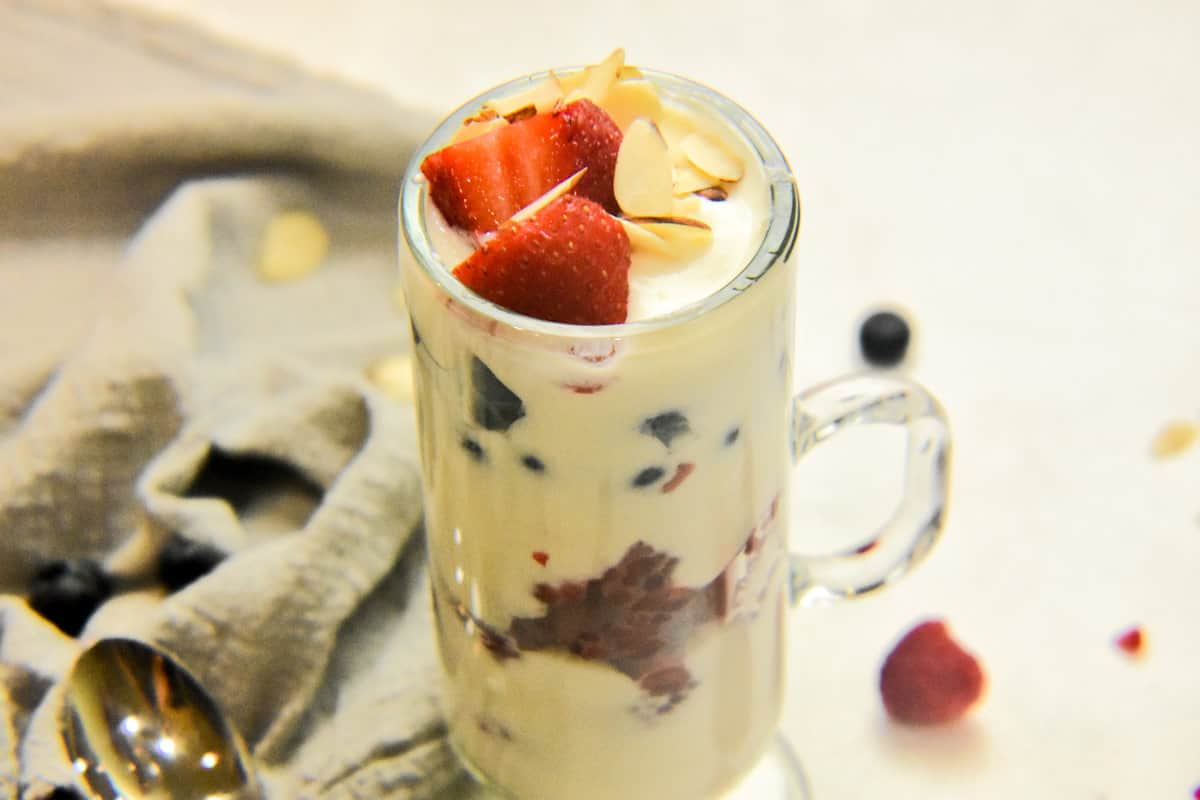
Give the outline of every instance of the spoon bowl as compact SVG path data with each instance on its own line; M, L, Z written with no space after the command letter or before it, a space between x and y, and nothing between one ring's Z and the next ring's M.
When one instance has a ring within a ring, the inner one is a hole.
M213 699L179 663L159 649L133 639L111 638L98 641L77 660L67 681L63 725L64 742L80 781L95 797L105 800L189 800L255 800L261 795L245 743Z

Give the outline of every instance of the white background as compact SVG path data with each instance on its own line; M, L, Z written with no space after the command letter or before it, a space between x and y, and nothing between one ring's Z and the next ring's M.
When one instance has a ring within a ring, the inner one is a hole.
M506 77L550 67L594 61L622 45L633 63L687 74L732 96L760 118L790 156L805 204L800 244L800 383L807 384L857 368L853 338L862 313L876 304L900 304L917 324L918 341L907 369L943 399L956 433L953 498L946 539L916 574L884 595L835 608L800 612L792 623L790 679L783 725L807 769L817 800L849 798L1189 798L1200 781L1200 447L1168 463L1150 459L1149 440L1168 419L1200 415L1200 6L1193 2L830 0L823 2L569 2L339 0L143 0L144 4L186 14L219 31L293 56L313 68L382 87L403 103L441 113ZM990 694L969 721L943 730L905 730L886 723L875 688L880 660L900 633L925 616L942 616L987 666ZM867 432L805 464L803 529L854 533L885 517L901 457L897 441ZM1146 626L1150 651L1138 662L1113 648L1113 635L1135 622Z

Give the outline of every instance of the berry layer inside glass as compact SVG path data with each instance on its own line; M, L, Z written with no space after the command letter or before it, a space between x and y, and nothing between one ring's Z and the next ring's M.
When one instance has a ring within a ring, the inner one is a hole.
M522 322L456 291L447 273L402 250L405 289L413 326L430 569L443 671L443 702L454 747L473 770L522 798L712 798L735 783L760 757L775 727L781 698L788 466L786 416L789 395L794 290L786 255L741 284L736 295L656 324L587 329ZM706 293L720 293L749 260L742 256ZM748 164L766 188L768 171L757 154ZM668 101L676 79L662 79L659 89Z

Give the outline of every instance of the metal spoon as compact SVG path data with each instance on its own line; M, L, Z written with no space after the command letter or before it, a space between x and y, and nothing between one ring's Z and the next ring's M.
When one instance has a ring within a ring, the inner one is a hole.
M78 659L66 683L63 739L81 783L102 800L190 800L257 800L261 793L243 740L208 693L182 666L158 649L133 639L111 638L98 641Z

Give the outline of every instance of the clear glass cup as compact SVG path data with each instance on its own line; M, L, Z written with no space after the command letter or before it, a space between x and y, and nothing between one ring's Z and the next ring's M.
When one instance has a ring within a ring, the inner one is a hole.
M461 285L438 258L427 228L425 186L418 168L486 99L519 91L545 74L520 78L475 98L450 115L413 157L400 197L402 279L413 327L416 398L422 457L428 554L442 670L442 697L451 743L467 768L493 790L528 800L714 798L736 795L751 773L771 750L782 701L786 620L789 601L818 601L870 592L901 574L928 550L942 528L949 446L947 423L937 403L922 388L899 378L863 374L792 396L795 289L793 248L800 221L799 195L784 155L760 124L731 100L682 77L645 71L666 102L703 105L747 143L767 178L770 219L761 246L733 281L700 302L662 317L612 326L578 326L531 319L492 304ZM788 555L791 466L806 450L852 422L899 424L908 430L907 490L900 509L866 546L814 559Z

